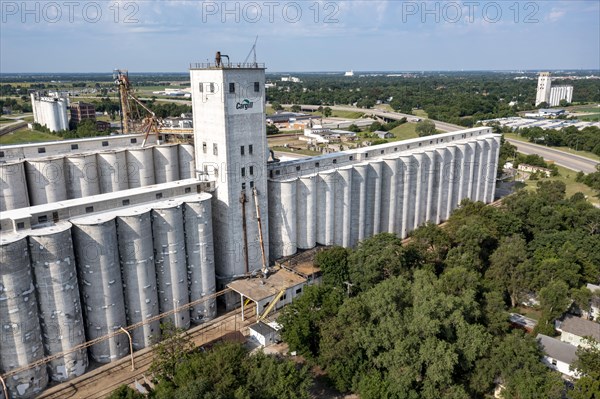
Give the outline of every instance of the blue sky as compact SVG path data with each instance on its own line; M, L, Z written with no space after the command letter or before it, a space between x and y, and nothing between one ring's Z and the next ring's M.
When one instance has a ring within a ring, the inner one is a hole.
M600 1L399 1L186 1L31 1L25 2L0 0L0 72L101 72L124 67L133 72L186 72L190 62L203 62L213 59L216 49L230 55L232 61L244 61L258 34L257 56L259 62L266 62L268 71L419 70L600 69Z

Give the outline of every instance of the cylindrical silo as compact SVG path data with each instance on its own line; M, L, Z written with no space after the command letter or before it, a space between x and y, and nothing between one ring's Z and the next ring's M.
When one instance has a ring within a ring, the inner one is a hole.
M216 285L213 238L211 203L212 196L206 193L197 194L194 199L186 199L184 207L184 219L190 300L192 302L199 301L203 298L216 292ZM211 298L194 305L191 309L191 319L193 323L197 324L214 319L217 311L215 298Z
M98 167L95 154L84 154L80 155L67 156L65 159L66 182L67 196L69 199L80 198L100 194L99 178L98 173Z
M335 213L335 185L338 177L336 171L330 171L328 172L321 172L318 174L317 187L317 243L324 245L334 245Z
M434 199L438 199L437 198L434 193L437 191L436 168L436 155L434 151L426 151L424 155L424 163L422 167L426 168L427 178L427 192L425 204L425 221L427 222L431 221L435 222L437 211L437 202L434 203Z
M147 186L155 184L153 147L141 147L139 148L133 148L126 150L127 169L127 173L129 184L129 188L134 188Z
M499 146L499 141L495 138L487 138L486 141L489 148L489 152L487 161L484 169L484 173L486 185L483 201L487 203L492 202L494 199L495 184L497 171L497 165Z
M394 233L394 229L397 209L397 203L396 199L397 195L398 167L398 158L393 158L391 159L385 159L382 168L381 201L382 206L381 211L381 228L382 232Z
M351 243L350 237L351 231L352 194L352 182L353 170L352 166L349 166L338 169L338 179L336 185L336 194L335 198L336 202L336 216L335 241L336 245L340 245L344 247L350 247Z
M190 144L179 144L178 148L179 164L179 178L183 180L183 179L187 179L194 178L196 174L195 173L194 147L194 146Z
M364 163L354 165L353 180L352 186L354 210L352 214L353 215L351 235L351 246L355 246L360 241L364 240L366 236L367 210L367 186L369 165Z
M35 291L30 266L30 260L26 236L21 234L0 234L0 345L0 372L5 373L28 365L43 358L44 352ZM46 366L42 365L22 371L4 380L11 396L27 398L33 397L44 389L48 382L48 378Z
M465 184L467 188L465 195L465 198L470 198L468 199L474 200L474 196L473 194L474 190L475 168L477 149L477 145L473 142L467 143L466 160L465 164L466 164L465 172L466 180Z
M24 162L21 161L3 164L0 164L0 212L29 206L29 202Z
M68 350L85 342L85 336L73 244L71 234L71 222L60 222L54 225L40 229L31 230L28 238L35 284L39 307L44 347L48 357ZM83 374L87 368L88 360L86 348L69 353L48 363L52 380L63 382Z
M98 153L96 155L99 174L99 184L101 193L109 193L124 190L129 188L127 172L127 160L126 153L123 149L117 151L113 151Z
M372 204L372 215L368 215L371 222L372 230L367 236L368 237L378 234L382 232L381 227L381 187L383 163L383 160L377 160L369 163L370 167L369 171L368 184L367 189L369 193L368 195L372 195L372 203L370 198L368 198L369 203Z
M183 217L182 202L175 200L155 202L152 207L152 225L158 288L159 310L163 313L188 304L189 300ZM190 323L190 312L187 308L165 318L161 322L169 321L177 328L189 329Z
M301 176L297 181L297 188L296 203L297 215L296 219L297 235L297 246L301 249L309 249L315 247L316 243L316 232L317 198L316 187L317 175Z
M449 197L448 196L449 193L448 188L448 180L449 160L448 151L444 148L440 148L435 150L438 161L440 165L438 179L438 187L436 188L437 194L437 214L436 221L442 221L446 220L448 216L447 213Z
M445 219L448 219L450 216L452 211L457 207L458 203L458 192L454 190L455 186L454 181L455 179L454 174L454 170L456 162L455 158L456 156L457 147L453 145L449 145L446 149L446 154L447 160L445 166L446 170L445 177L446 181L444 183L445 187L447 187L448 194L447 199L447 206L445 214L446 215Z
M463 143L457 145L456 158L455 162L456 166L455 168L457 181L458 201L459 205L462 200L468 196L466 192L468 187L465 183L467 182L466 176L467 172L466 172L468 165L466 164L467 160L466 157L467 145Z
M276 260L286 256L293 255L296 251L296 179L269 181L269 207L268 211L269 219L269 247L271 260Z
M477 170L478 177L477 194L476 200L479 201L485 202L485 194L487 183L486 175L487 171L488 156L490 151L489 143L484 139L477 139L477 144L480 152L478 169Z
M64 169L64 157L51 157L49 158L34 160L34 159L26 161L26 168L29 198L31 206L66 200L67 196Z
M73 224L72 230L84 311L87 339L91 340L117 331L127 325L126 320L122 281L118 253L118 245L115 216L110 214L99 214L70 220ZM107 363L118 359L126 355L129 351L128 337L124 334L119 334L109 339L104 340L90 347L90 354L92 359L100 363Z
M428 176L426 166L424 168L425 158L423 153L415 153L413 156L417 170L416 176L415 205L415 214L414 227L415 229L425 221L426 192Z
M151 211L150 207L136 207L132 208L125 208L118 212L117 223L117 231L119 251L119 256L121 267L127 324L132 325L146 320L159 314L158 297L154 259L154 250L152 238ZM138 350L151 345L160 335L160 322L156 320L131 331L134 350Z
M179 153L177 144L172 144L168 145L162 145L153 147L154 168L155 182L158 184L180 180L180 176Z
M416 185L418 165L416 165L414 158L410 155L400 157L400 161L402 164L404 185L402 195L403 196L402 201L404 205L402 211L401 238L405 238L414 228L415 203L416 193Z

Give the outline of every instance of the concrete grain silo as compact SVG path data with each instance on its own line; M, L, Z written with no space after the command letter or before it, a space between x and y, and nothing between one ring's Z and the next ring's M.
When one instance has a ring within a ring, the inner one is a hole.
M41 329L38 314L38 307L30 265L30 261L26 235L16 234L0 234L0 373L5 373L28 365L44 357ZM24 370L8 377L5 381L11 396L22 398L30 398L35 396L45 388L48 382L47 370L45 364Z
M85 336L74 252L71 235L71 222L60 222L58 224L30 231L28 238L31 257L31 262L38 301L43 338L46 355L49 356L66 351L85 342ZM88 366L87 349L80 349L48 363L51 379L57 381L65 381L83 374Z
M118 246L115 216L111 214L97 214L70 220L73 224L72 230L84 311L86 334L88 341L117 331L127 325L118 250ZM126 355L129 350L128 337L124 334L119 334L107 340L102 341L90 347L90 355L92 359L100 363L107 363L118 359Z
M158 295L152 236L151 207L141 206L143 207L126 208L118 212L117 225L119 256L122 274L125 304L128 326L141 322L158 315L159 311L158 300ZM156 320L131 331L134 350L150 346L160 335L160 321Z
M130 188L144 187L150 185L155 184L154 164L153 151L153 147L147 147L141 148L128 149L126 152L127 168L127 173L129 185Z
M116 151L112 151L97 153L96 155L99 174L99 184L101 193L109 193L124 190L129 188L127 162L126 152L123 150L118 150Z
M169 145L154 146L153 150L154 164L154 171L156 184L164 183L179 180L180 178L180 171L178 145L176 144Z
M65 157L64 163L67 195L68 199L82 198L94 195L100 194L100 189L98 168L96 154L80 154L79 155L69 156Z
M64 168L64 157L59 156L57 157L52 157L36 160L30 160L26 161L26 170L30 205L37 205L66 200L67 196Z
M163 313L188 304L189 298L184 227L183 219L182 204L181 200L166 200L152 204L152 227L158 288L159 310ZM190 309L184 309L173 315L163 318L162 322L169 321L177 328L189 329L190 325Z
M0 164L0 212L29 206L29 202L24 162L20 161L21 162L15 162Z
M179 175L180 179L187 179L194 178L196 174L195 173L194 146L189 144L179 144L178 148L179 166Z
M196 301L208 295L215 294L216 288L212 221L211 202L212 196L206 193L202 193L185 200L184 208L184 219L189 288L190 302ZM191 318L193 323L198 324L216 318L216 299L212 298L191 307Z

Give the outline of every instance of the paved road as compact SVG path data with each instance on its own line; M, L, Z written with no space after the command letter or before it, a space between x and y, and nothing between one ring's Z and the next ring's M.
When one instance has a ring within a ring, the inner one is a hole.
M507 141L516 146L519 152L526 154L537 154L541 156L546 160L554 161L556 164L575 171L582 171L585 173L591 173L596 171L596 167L600 162L581 156L564 152L559 150L536 144L524 142L512 139L506 139Z

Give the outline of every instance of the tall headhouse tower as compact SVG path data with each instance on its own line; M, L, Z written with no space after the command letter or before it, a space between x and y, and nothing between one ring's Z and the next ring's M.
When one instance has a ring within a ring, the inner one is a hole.
M544 102L550 104L551 84L551 77L549 72L540 72L538 79L538 83L536 97L536 106Z
M218 289L223 288L233 277L260 270L263 264L257 208L261 217L264 254L268 254L267 168L268 152L265 119L265 69L263 64L251 63L230 63L228 57L217 53L214 63L191 64L190 71L192 97L196 168L198 174L216 179L216 190L213 194L214 245Z

